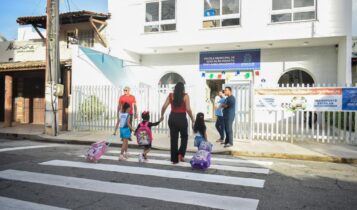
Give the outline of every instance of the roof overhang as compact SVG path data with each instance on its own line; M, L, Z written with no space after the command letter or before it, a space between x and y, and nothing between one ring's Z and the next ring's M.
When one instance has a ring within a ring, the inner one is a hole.
M88 22L90 21L90 18L95 18L93 19L104 21L110 18L110 14L92 12L90 11L83 10L81 11L69 12L60 14L60 25ZM46 24L47 16L43 15L45 16L32 16L18 17L16 21L17 21L18 24L23 25L32 25L41 28L46 28Z
M35 70L44 70L46 67L46 62L44 61L24 61L22 62L14 62L0 63L0 73L3 72L26 71ZM59 63L62 65L71 65L71 61L69 60L63 60Z

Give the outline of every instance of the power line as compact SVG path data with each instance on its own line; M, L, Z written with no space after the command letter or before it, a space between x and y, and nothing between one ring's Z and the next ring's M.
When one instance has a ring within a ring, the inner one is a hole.
M31 13L30 16L31 14L31 16L35 14L36 11L39 11L37 10L41 7L39 7L42 2L42 0L39 0L35 6L35 7Z
M78 6L79 5L75 5L77 4L72 0L71 1L72 5L74 5L75 9L79 11L80 10Z
M66 0L67 4L68 11L71 12L71 8L70 5L69 0Z

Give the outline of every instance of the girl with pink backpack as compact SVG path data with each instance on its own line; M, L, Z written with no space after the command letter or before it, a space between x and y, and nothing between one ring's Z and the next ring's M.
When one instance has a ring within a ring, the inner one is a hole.
M151 148L152 144L152 139L153 141L151 127L159 125L162 120L159 121L154 123L150 122L149 123L150 118L150 114L148 111L144 111L141 115L142 121L138 126L136 130L135 131L135 135L137 139L137 142L139 145L144 147L144 149L143 153L140 153L138 158L139 162L147 161L147 155L149 152Z

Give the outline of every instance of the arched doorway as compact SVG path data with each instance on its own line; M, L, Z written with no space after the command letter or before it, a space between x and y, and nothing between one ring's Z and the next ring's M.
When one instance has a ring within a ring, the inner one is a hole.
M168 86L174 85L179 82L181 82L185 84L185 81L182 76L176 73L171 73L173 72L169 73L168 73L161 77L161 79L159 81L158 85L170 85Z
M315 83L311 75L304 71L299 69L294 69L283 74L280 78L278 82L279 86L296 86L298 85L303 86L311 86ZM316 124L318 116L317 113L315 113L308 111L310 112L304 112L303 115L303 120L306 125L307 122L310 129Z
M281 76L278 82L279 86L288 85L292 85L296 86L298 84L307 86L307 85L311 86L315 83L312 77L308 73L304 71L299 69L295 69L287 72Z

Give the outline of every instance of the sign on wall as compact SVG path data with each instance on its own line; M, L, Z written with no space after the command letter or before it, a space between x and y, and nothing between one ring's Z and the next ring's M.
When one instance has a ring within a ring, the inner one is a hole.
M300 111L348 111L357 110L357 88L286 88L273 88L269 89L263 88L255 89L255 110L277 110Z
M342 97L342 109L347 111L348 110L350 111L355 110L353 111L357 110L357 88L343 88Z
M200 71L227 71L248 70L260 70L260 58L261 54L259 48L254 50L229 51L209 52L200 52Z

